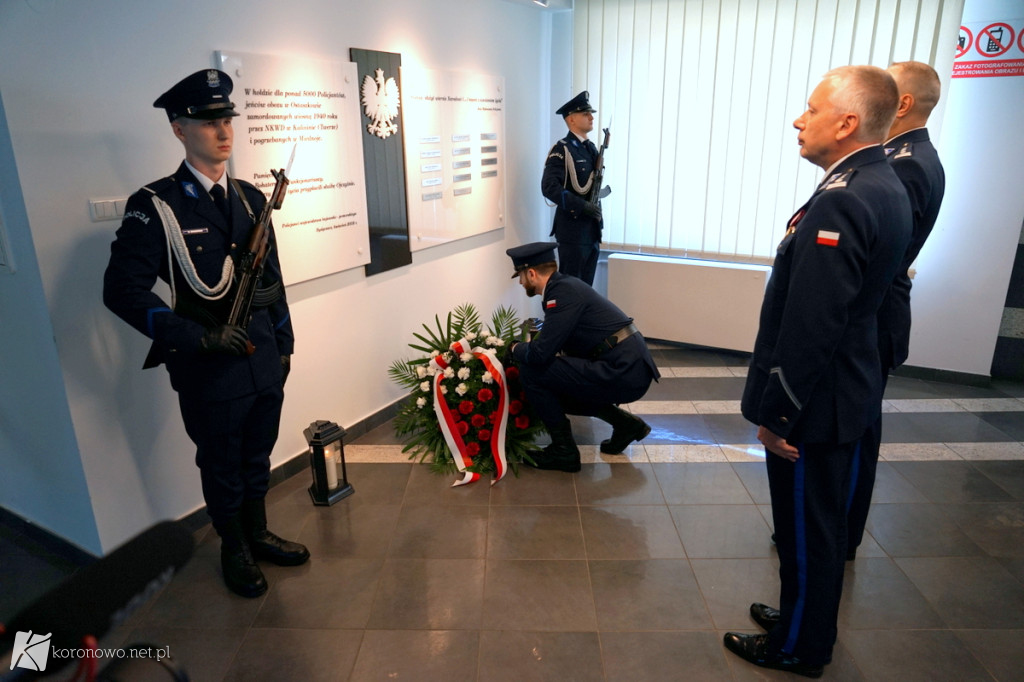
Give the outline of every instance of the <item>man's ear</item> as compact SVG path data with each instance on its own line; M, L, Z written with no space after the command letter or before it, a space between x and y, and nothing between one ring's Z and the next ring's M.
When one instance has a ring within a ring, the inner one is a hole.
M916 101L913 95L909 93L905 93L900 96L899 105L896 116L897 119L905 117L912 109Z
M836 133L836 140L839 141L851 136L856 132L859 127L859 118L857 114L853 113L847 113L842 116L841 121Z

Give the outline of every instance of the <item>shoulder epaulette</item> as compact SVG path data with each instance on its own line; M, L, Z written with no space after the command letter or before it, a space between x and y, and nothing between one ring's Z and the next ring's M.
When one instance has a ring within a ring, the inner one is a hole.
M142 189L151 193L152 194L159 194L174 186L175 180L174 176L168 176L145 185Z
M896 159L909 157L913 156L913 142L905 142L893 156L892 158Z
M855 169L850 169L832 174L822 185L822 190L829 190L839 188L846 187L858 171Z

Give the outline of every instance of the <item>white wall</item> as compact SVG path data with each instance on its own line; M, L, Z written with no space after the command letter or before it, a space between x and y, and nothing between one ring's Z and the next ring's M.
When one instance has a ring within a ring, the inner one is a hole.
M149 342L101 305L101 278L117 222L90 223L87 200L126 196L143 184L174 171L183 154L162 113L150 103L180 77L211 64L217 49L347 60L350 47L400 52L404 62L434 69L473 71L505 77L507 228L416 253L413 265L367 279L360 268L288 288L297 340L274 465L306 449L301 431L316 418L351 424L385 407L403 394L385 375L394 358L410 356L411 331L462 302L474 302L486 317L498 304L515 304L527 315L538 314L509 278L505 247L546 237L550 216L539 193L540 171L550 140L536 134L550 126L549 75L552 14L523 1L463 0L424 3L417 0L298 0L287 4L241 1L148 3L135 0L4 0L0 5L0 83L26 214L12 229L31 232L13 246L20 264L35 258L50 319L36 322L31 333L44 350L50 341L45 326L52 324L60 375L68 399L61 405L59 379L43 387L53 404L53 437L71 474L51 488L51 460L43 439L2 440L0 503L92 552L107 551L158 519L182 516L203 505L192 447L181 425L176 398L163 369L140 371ZM41 301L0 295L4 316L31 316ZM30 267L0 282L6 293L15 277L29 290ZM5 352L17 347L5 323L0 331ZM6 384L0 390L9 400L12 389ZM5 195L12 178L4 174Z
M1024 128L1021 124L1024 107L1024 77L955 78L943 96L947 102L940 136L934 140L946 172L946 195L933 232L918 258L912 292L913 321L909 365L989 376L1024 211L1021 164L1024 153ZM962 24L1024 19L1024 4L1019 0L966 0ZM1015 29L1024 23L1012 20Z

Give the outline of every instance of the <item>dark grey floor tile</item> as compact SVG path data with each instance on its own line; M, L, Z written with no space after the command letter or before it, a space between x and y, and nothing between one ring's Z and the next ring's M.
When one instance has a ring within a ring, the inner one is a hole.
M711 431L701 414L667 414L647 415L639 412L651 428L651 433L642 441L646 445L687 444L715 444Z
M731 678L720 634L713 631L692 632L634 632L602 633L601 639L605 665L605 679L609 682L677 682L683 680L690 682L717 682Z
M666 502L671 505L692 504L751 504L752 499L733 467L728 463L653 463L652 467L660 485Z
M671 506L670 509L687 556L691 559L738 558L756 558L769 556L772 550L769 539L771 531L755 505L721 505Z
M944 623L923 595L891 559L863 557L853 562L847 562L844 577L844 585L839 617L840 628L861 630L884 629L898 630L909 629L943 629Z
M892 467L931 501L937 503L991 503L1012 501L1011 495L982 473L972 462L941 461L939 462L893 462Z
M886 413L883 418L883 443L937 443L978 442L1001 442L1016 440L971 412L946 412L944 413Z
M574 477L557 471L545 471L526 466L521 466L517 477L510 472L499 482L491 487L489 501L492 506L506 506L525 505L529 506L550 505L559 506L577 504Z
M629 505L646 504L663 505L665 501L650 463L597 463L583 465L582 471L574 476L579 505Z
M746 379L739 377L703 377L669 378L663 377L659 382L653 383L645 396L644 400L670 401L675 400L741 400Z
M252 599L239 596L229 591L222 580L219 555L215 556L196 556L181 568L167 586L156 598L140 620L138 627L153 625L176 627L225 629L251 626L266 595Z
M481 637L477 631L445 630L411 631L390 631L368 630L365 634L349 682L387 682L393 680L413 680L417 682L452 682L456 680L476 680ZM291 677L282 679L301 679Z
M349 506L355 506L364 504L377 505L395 505L402 504L412 471L420 466L415 464L375 463L355 463L346 465L348 480L355 492L341 502Z
M740 414L704 414L704 420L710 432L711 438L716 442L722 444L740 444L757 443L757 435L758 427L747 420Z
M314 557L305 564L295 567L268 566L264 569L270 588L253 625L258 628L327 629L361 629L366 627L381 573L382 559L343 559L327 557Z
M989 675L967 647L952 632L939 630L911 631L881 630L848 631L842 634L843 644L853 657L857 665L868 680L899 680L903 682L934 682L938 680L992 680Z
M995 560L988 557L941 557L937 558L902 558L895 561L922 593L950 629L1024 629L1024 585Z
M398 505L349 505L344 501L329 507L319 507L309 511L310 518L299 536L293 539L307 546L313 557L330 557L365 558L385 556L392 541L402 507Z
M534 560L488 560L483 613L483 630L555 631L568 632L592 632L597 630L593 598L586 562L573 560L543 561Z
M240 648L233 664L224 678L225 682L278 682L282 680L313 680L329 682L349 679L363 635L361 631L326 630L254 629L249 631Z
M1024 461L982 461L974 462L975 468L981 472L1010 494L1015 500L1024 500Z
M975 399L1008 397L1008 394L996 387L983 387L961 384L927 380L891 375L887 384L884 399L939 399L950 398Z
M1016 412L983 412L975 413L980 419L989 424L1008 436L1008 440L1020 442L1024 441L1024 411Z
M689 347L659 347L651 351L656 363L659 367L707 367L730 366L745 367L749 365L750 353L724 351L716 349Z
M957 630L953 632L968 648L994 678L1000 682L1009 682L1021 679L1024 668L1024 630Z
M758 628L749 615L749 606L755 602L778 606L780 590L777 560L773 558L747 559L690 560L691 565L716 629L725 630L753 631Z
M743 483L752 500L757 504L770 504L771 500L765 462L737 462L731 464L734 470Z
M489 481L482 479L472 484L452 487L452 483L461 478L461 474L439 474L432 472L427 464L414 465L411 471L403 504L410 505L427 504L431 505L458 506L479 505L486 506L489 502Z
M934 504L878 504L871 507L867 522L867 530L883 549L892 557L932 556L968 556L981 554L982 550L948 517Z
M600 631L681 630L710 629L712 623L689 562L684 559L650 559L622 561L589 561L589 569Z
M211 629L207 628L176 628L154 625L138 628L131 632L127 641L150 643L157 647L166 647L174 661L189 677L190 682L221 682L225 677L248 631L244 628ZM166 674L162 668L159 672Z
M587 557L591 559L638 559L661 558L684 558L685 554L670 513L664 506L608 506L579 508Z
M394 558L386 561L381 569L379 582L367 627L371 629L477 629L481 627L481 608L483 593L485 565L483 559L422 559Z
M605 678L602 671L600 642L597 632L547 632L497 631L485 630L480 633L480 661L478 682L521 682L528 680L559 682L602 682Z
M989 555L995 557L1024 558L1024 501L1015 503L942 505L941 510L956 522L963 532Z
M505 506L491 508L488 525L486 557L490 559L585 559L586 555L579 508L574 506L550 507Z
M877 463L876 477L873 488L871 500L873 504L900 503L923 503L929 501L927 497L893 467L892 463L882 461Z
M1024 559L1020 558L1010 558L996 557L997 562L1001 565L1012 575L1024 584Z
M1024 382L1017 382L999 379L993 379L991 383L991 388L1011 397L1024 398Z
M422 504L411 505L406 504L402 508L388 552L389 556L408 558L444 558L448 559L481 558L485 557L488 510L487 506L441 506Z

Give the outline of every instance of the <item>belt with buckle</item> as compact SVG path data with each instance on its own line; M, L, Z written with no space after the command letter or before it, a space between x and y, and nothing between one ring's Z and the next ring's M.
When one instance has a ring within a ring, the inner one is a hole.
M640 333L635 324L631 323L615 332L598 344L590 354L591 359L596 358L613 348L626 339L635 334Z

